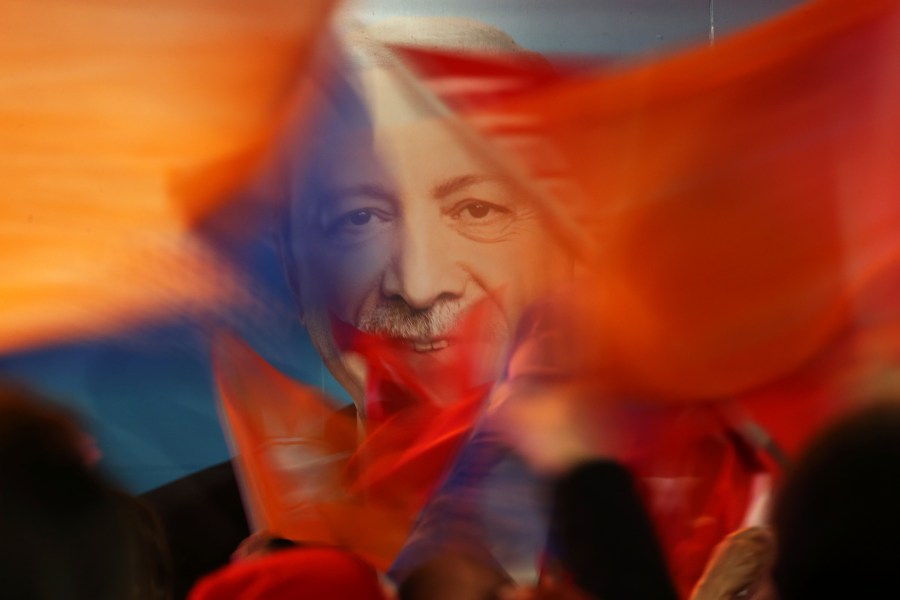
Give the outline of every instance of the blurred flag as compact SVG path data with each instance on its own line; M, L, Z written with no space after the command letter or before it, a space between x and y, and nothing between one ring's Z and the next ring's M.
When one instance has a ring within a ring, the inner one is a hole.
M264 147L292 109L297 88L330 15L335 0L285 1L153 0L149 2L1 0L0 35L0 177L4 182L0 212L0 353L100 334L156 317L190 313L233 300L240 291L233 273L205 244L190 233L192 227L217 210L252 171Z
M417 516L468 436L487 389L474 387L445 407L433 404L420 386L406 387L410 377L393 369L389 378L382 372L380 395L386 406L377 420L359 422L352 406L338 410L327 397L277 371L245 344L232 337L223 337L218 342L214 365L220 392L223 420L235 449L247 507L255 529L291 539L337 545L359 554L378 568L386 571L405 542ZM392 353L386 345L378 360ZM373 352L374 338L363 341ZM403 365L389 358L397 369L403 370ZM451 379L462 373L446 373Z
M518 94L469 94L468 100L442 83L463 59L442 59L439 53L399 50L434 93L451 106L464 106L463 116L539 184L551 179L566 181L536 199L552 203L565 226L557 229L566 243L576 236L587 257L579 290L571 295L582 307L584 346L570 351L624 390L679 401L712 399L756 388L786 375L812 358L849 325L866 317L863 288L898 268L900 253L900 178L892 163L900 153L900 93L898 4L891 0L856 3L821 0L728 39L657 61L586 75L547 80ZM497 79L502 72L494 63L479 68ZM538 81L539 76L517 77L520 84Z

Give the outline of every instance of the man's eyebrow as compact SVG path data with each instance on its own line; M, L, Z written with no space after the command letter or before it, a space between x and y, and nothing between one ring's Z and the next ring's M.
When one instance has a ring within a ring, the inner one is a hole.
M468 174L449 179L434 186L431 192L432 196L436 199L441 199L470 186L485 182L494 182L499 181L499 178L493 176L485 175Z
M375 198L391 202L395 201L395 196L392 191L380 185L366 183L348 187L332 189L329 195L342 198L353 197L358 196L371 198Z

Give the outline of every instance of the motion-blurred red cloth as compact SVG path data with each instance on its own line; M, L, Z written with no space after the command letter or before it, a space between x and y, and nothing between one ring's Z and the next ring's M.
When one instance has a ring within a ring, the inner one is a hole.
M380 569L387 570L404 543L416 517L450 465L470 431L486 390L477 386L444 407L431 402L420 386L405 388L409 375L398 376L388 385L377 386L387 409L374 421L359 422L353 409L336 410L329 400L314 389L284 376L239 340L224 336L217 347L215 366L226 423L235 445L246 496L255 528L293 539L334 544L354 551ZM376 339L366 336L367 351L375 351L381 360L403 371L403 365L391 356L391 344L383 341L375 350ZM399 397L396 403L384 395Z
M200 580L190 593L189 600L285 600L296 598L315 600L382 600L386 598L375 570L358 557L341 550L325 548L303 548L286 550L262 557L248 559L229 565Z
M859 316L858 289L880 271L897 268L900 247L900 172L893 165L900 152L900 30L897 1L883 0L861 3L819 0L738 35L664 59L536 85L508 99L495 95L486 107L483 94L467 104L451 94L445 98L451 105L471 108L462 116L531 173L536 183L554 177L569 182L547 197L565 223L560 235L573 232L587 242L583 290L595 308L584 326L598 338L582 350L623 390L681 402L713 399L762 387L802 366ZM457 64L407 50L404 55L440 95L440 78Z
M820 0L737 36L652 63L530 86L519 95L492 98L488 109L476 102L464 118L532 174L534 186L552 176L566 183L553 189L551 214L565 221L558 231L572 231L589 242L582 256L580 290L570 296L579 307L578 337L568 337L562 359L603 378L608 390L669 405L673 415L688 414L651 445L652 453L634 466L644 478L694 479L690 493L662 514L661 530L683 593L715 543L744 517L757 464L722 414L744 410L790 449L800 444L842 401L850 373L896 358L897 320L879 320L871 291L897 272L900 248L900 171L894 168L900 137L900 43L897 1L887 0L860 3ZM390 461L406 459L387 442L382 468L391 473ZM507 144L510 135L531 143ZM372 519L347 519L355 527ZM539 171L553 163L553 173Z
M468 108L463 117L540 182L554 177L568 181L549 197L565 222L560 234L574 231L587 243L579 285L568 293L572 335L560 336L556 350L544 347L545 359L567 364L567 370L602 379L606 391L672 405L634 469L646 479L691 480L689 493L654 511L680 590L686 595L713 545L743 520L759 465L756 447L735 437L734 425L756 423L790 454L849 401L853 386L900 358L900 320L894 307L900 299L900 173L895 167L900 141L900 3L890 0L861 3L819 0L738 35L669 58L578 77L548 81L510 97L477 98L468 104L449 94L447 103ZM459 64L407 51L403 55L428 80L438 80Z

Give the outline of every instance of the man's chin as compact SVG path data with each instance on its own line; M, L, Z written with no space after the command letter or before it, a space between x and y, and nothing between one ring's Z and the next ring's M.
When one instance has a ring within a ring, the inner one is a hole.
M442 404L450 403L462 396L483 385L493 383L500 375L502 368L503 344L496 341L489 343L482 341L440 340L432 342L417 341L412 343L404 342L398 345L404 365L408 366L411 375L424 387L433 393Z

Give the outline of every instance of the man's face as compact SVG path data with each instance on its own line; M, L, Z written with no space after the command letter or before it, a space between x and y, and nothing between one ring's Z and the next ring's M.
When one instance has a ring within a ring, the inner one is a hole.
M330 172L325 176L326 198L313 210L307 248L315 281L303 284L320 286L322 299L334 316L368 332L402 341L409 364L421 376L434 375L433 369L460 358L460 353L480 357L481 382L493 380L501 364L508 340L524 308L567 271L569 261L538 218L536 209L518 194L503 175L466 149L445 121L426 115L397 88L389 72L376 69L366 74L366 98L374 127L368 136L347 134L331 149ZM479 305L478 331L467 330L464 340L455 328L467 311Z

